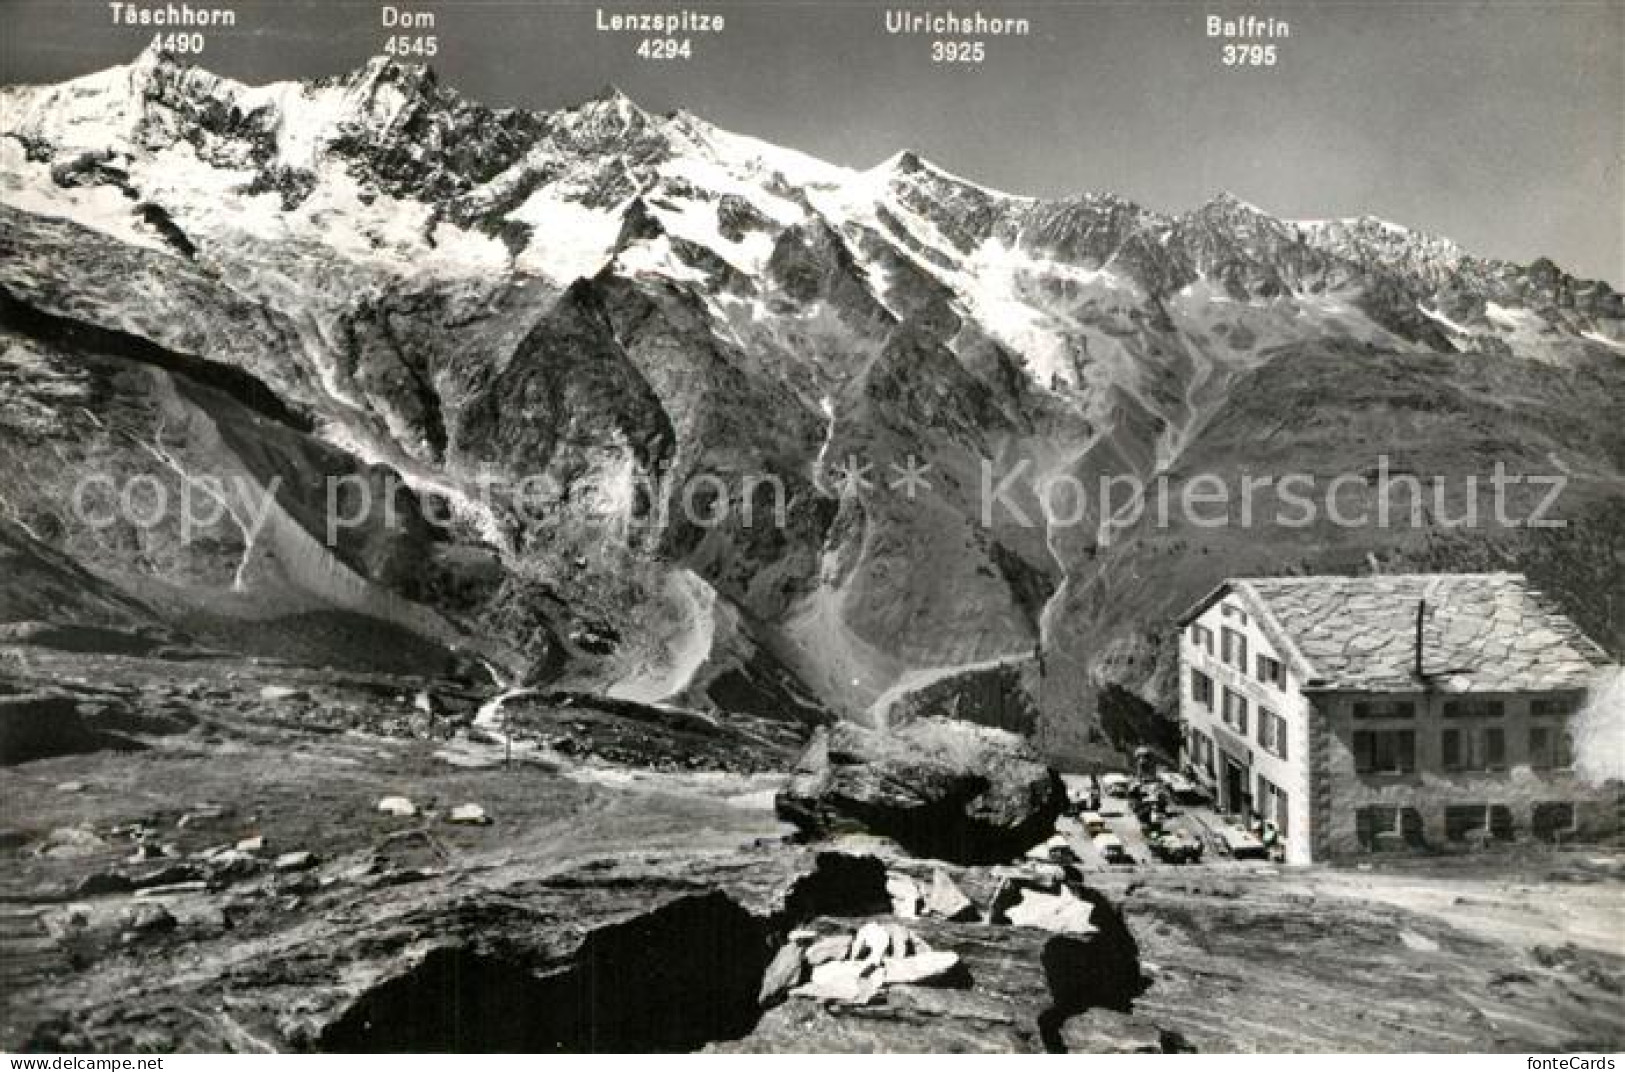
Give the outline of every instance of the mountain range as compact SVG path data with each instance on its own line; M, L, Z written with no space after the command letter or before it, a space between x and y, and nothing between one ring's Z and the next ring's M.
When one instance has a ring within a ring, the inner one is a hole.
M378 59L340 78L249 87L150 50L128 64L59 84L0 89L0 557L0 620L169 650L218 648L293 660L490 676L494 688L536 683L712 713L878 723L934 711L1030 732L1056 757L1077 758L1166 733L1173 616L1227 574L1495 567L1523 569L1608 648L1625 649L1625 430L1625 301L1605 283L1576 279L1545 259L1524 266L1472 255L1448 240L1373 217L1284 221L1228 193L1174 216L1102 192L1041 200L987 189L905 151L865 171L841 167L677 113L654 116L615 89L560 112L486 108L440 83L431 70ZM1062 518L1053 490L1114 479L1184 491L1203 478L1357 475L1346 494L1368 504L1383 469L1442 482L1415 526L1205 526L1188 517L1115 519L1094 501ZM1561 528L1456 524L1470 484L1496 466L1562 478ZM210 508L199 522L156 507L185 497ZM1005 508L986 510L990 473Z

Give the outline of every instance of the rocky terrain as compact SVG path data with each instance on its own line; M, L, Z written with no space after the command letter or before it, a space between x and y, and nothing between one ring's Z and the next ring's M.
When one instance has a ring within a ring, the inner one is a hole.
M7 620L173 634L214 649L364 668L369 660L441 667L485 680L804 725L975 710L1072 763L1130 744L1102 723L1102 697L1143 725L1168 699L1164 621L1224 574L1270 566L1322 571L1439 563L1524 569L1606 644L1621 642L1617 554L1622 450L1607 402L1620 395L1625 316L1618 293L1541 261L1522 266L1475 257L1445 239L1372 218L1282 221L1229 194L1173 216L1104 193L1041 201L977 187L908 152L858 172L720 129L687 112L653 116L615 90L557 113L492 109L465 99L425 69L382 61L321 82L245 86L149 50L129 64L61 84L0 90L0 530L16 582L1 596ZM1099 478L1184 485L1200 474L1367 473L1381 456L1457 485L1502 463L1517 473L1569 474L1560 530L1452 526L1444 510L1399 529L1272 526L1197 532L1102 516ZM368 644L360 623L399 640Z
M15 1051L545 1050L986 1051L1610 1051L1621 1045L1625 869L1617 855L1578 851L1383 863L1380 869L1292 871L1241 863L1097 870L1020 855L1001 865L934 860L854 829L808 843L774 814L783 774L689 770L681 755L715 766L709 743L627 706L588 713L575 701L526 704L527 732L510 746L446 682L235 660L168 661L9 648L0 707L7 728L44 722L55 735L23 756L8 736L0 788L9 802L0 844L5 860L0 928L0 1046ZM738 739L729 751L790 766L793 748ZM63 733L65 712L96 737Z

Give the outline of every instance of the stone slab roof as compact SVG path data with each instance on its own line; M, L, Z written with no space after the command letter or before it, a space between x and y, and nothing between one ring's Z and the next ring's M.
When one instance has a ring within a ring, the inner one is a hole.
M1436 688L1464 692L1534 691L1584 688L1609 661L1608 656L1518 573L1237 578L1219 589L1237 592L1257 607L1271 626L1290 641L1309 668L1314 688L1372 691L1413 691L1422 684L1415 675L1415 631L1418 604L1425 603L1423 634L1423 673Z

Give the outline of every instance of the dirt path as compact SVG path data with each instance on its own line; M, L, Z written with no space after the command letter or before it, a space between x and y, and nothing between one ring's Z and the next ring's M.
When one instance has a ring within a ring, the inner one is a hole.
M909 694L920 690L951 676L992 670L1026 661L1031 657L1030 652L1020 652L995 657L975 662L911 670L907 671L871 705L869 713L874 727L883 730L888 727L890 712L897 701Z

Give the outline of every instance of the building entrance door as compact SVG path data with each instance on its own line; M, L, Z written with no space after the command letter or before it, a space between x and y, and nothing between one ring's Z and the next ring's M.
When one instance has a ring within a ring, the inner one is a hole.
M1245 814L1247 807L1247 780L1246 769L1227 755L1222 758L1223 776L1221 783L1220 804L1221 810L1227 814Z

